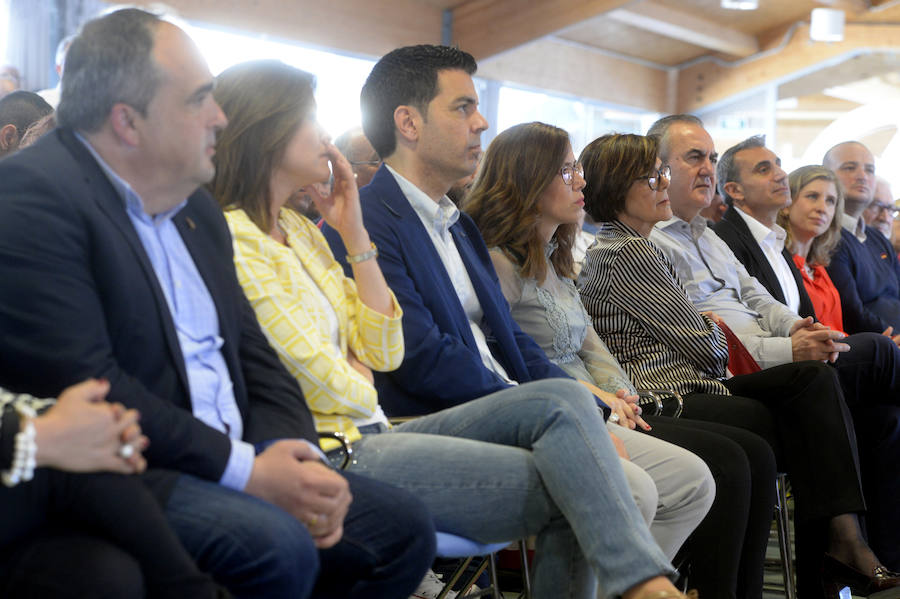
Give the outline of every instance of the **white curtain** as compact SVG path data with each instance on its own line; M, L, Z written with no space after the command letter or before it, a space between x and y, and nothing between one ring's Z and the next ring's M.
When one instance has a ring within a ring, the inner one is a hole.
M55 70L55 57L57 44L68 35L75 33L82 23L92 18L108 7L107 3L100 0L7 0L9 5L9 16L6 54L8 63L17 67L23 76L23 89L38 90L55 86L58 80Z

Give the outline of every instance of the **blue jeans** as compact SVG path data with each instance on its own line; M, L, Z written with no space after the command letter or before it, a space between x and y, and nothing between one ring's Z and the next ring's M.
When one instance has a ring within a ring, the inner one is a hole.
M293 599L396 598L408 596L415 589L434 557L434 529L431 516L420 502L407 492L361 476L345 473L353 498L344 526L343 539L332 548L319 551L305 526L282 509L255 497L186 475L179 477L165 508L166 517L187 550L202 570L208 572L238 598Z
M670 564L653 539L631 495L609 435L592 396L581 384L565 379L551 379L515 387L405 423L387 433L367 435L354 444L354 454L349 469L412 491L433 512L437 529L485 542L511 541L528 535L538 535L534 570L534 597L596 598L598 580L601 596L614 597L646 579L673 572Z

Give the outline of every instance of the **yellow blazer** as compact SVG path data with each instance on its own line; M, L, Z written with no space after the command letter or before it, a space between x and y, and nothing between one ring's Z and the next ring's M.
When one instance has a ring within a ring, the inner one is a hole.
M343 432L351 442L360 436L351 418L368 418L375 412L378 401L376 389L365 377L351 367L347 359L349 347L360 362L375 370L388 372L400 366L404 354L401 309L393 293L394 317L388 317L368 307L359 299L355 282L345 276L320 231L311 221L290 209L281 209L279 223L285 233L289 247L282 245L260 230L242 210L228 210L225 215L233 237L234 257L238 278L269 341L287 368L299 382L319 431ZM332 342L328 322L315 287L325 295L338 316L340 351Z

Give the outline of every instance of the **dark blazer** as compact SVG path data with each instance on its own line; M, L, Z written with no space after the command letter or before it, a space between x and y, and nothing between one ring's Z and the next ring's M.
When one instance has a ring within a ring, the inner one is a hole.
M756 278L769 292L775 299L784 304L786 301L779 281L768 260L742 217L733 206L729 206L722 220L711 228L729 247L745 267L750 275ZM813 305L806 291L801 274L794 263L793 258L787 249L782 249L782 255L790 270L796 283L800 298L799 315L803 317L811 316L816 318Z
M881 333L889 326L894 327L894 334L900 332L900 264L890 243L879 231L867 226L865 243L861 243L851 231L841 228L841 240L827 269L828 273L841 297L844 328L848 333L865 332Z
M229 437L193 417L184 363L168 306L148 258L126 212L123 201L84 145L66 128L47 135L34 146L0 161L0 385L42 396L55 396L65 387L88 377L106 377L112 384L108 399L140 410L142 429L152 441L146 456L151 467L172 469L216 481L221 477L230 454ZM312 419L298 386L268 344L237 281L232 260L231 240L222 212L206 192L199 189L173 219L215 303L223 342L222 349L244 424L244 439L252 443L278 438L317 439Z
M468 320L449 277L426 229L387 168L382 166L369 185L360 190L364 223L379 252L378 261L389 286L397 297L403 311L405 357L401 367L392 373L375 373L380 402L388 414L396 416L429 413L465 402L508 387L507 383L483 365ZM484 313L482 326L493 354L511 378L521 383L552 377L571 378L549 361L543 351L512 319L483 239L471 218L463 213L450 230ZM326 225L322 230L334 254L343 264L348 276L352 274L345 261L346 251L336 231Z

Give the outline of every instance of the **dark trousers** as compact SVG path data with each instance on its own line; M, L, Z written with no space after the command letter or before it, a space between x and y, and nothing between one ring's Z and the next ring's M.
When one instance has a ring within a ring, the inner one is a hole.
M819 362L801 362L777 366L757 373L735 377L724 383L734 395L730 397L695 393L685 396L685 417L720 422L753 431L769 441L775 450L780 470L788 473L794 495L797 532L798 589L808 598L821 594L819 567L823 547L821 541L828 519L839 514L861 512L866 509L859 474L859 460L853 422L843 396L835 370ZM758 415L752 419L733 407L733 401L756 400L769 408L770 419Z
M861 460L861 471L867 506L865 525L870 546L884 565L895 571L900 570L900 511L896 508L900 494L900 349L886 336L873 333L859 333L847 337L844 341L851 345L851 351L840 355L833 367L839 375L846 399L854 418Z
M256 597L268 599L302 599L308 597L319 599L393 599L410 596L435 556L435 532L431 517L421 502L407 492L359 475L343 473L350 484L353 501L344 523L344 534L337 546L319 551L305 526L284 510L250 495L225 488L215 483L184 475L177 479L165 508L166 517L187 550L203 570L208 571L237 597Z
M160 507L139 477L110 474L73 474L39 468L33 481L10 488L0 487L0 597L85 598L92 599L126 597L214 597L216 593L212 581L198 570L167 524Z
M743 429L712 422L661 417L647 417L653 428L652 435L691 451L703 459L710 469L716 484L716 496L710 511L688 540L687 545L692 556L689 583L692 588L697 588L704 599L758 599L762 594L764 562L775 500L775 457L769 444L758 435ZM736 409L744 408L751 413L762 412L758 417L764 419L769 417L768 410L756 401L742 401ZM755 417L745 412L747 418Z

